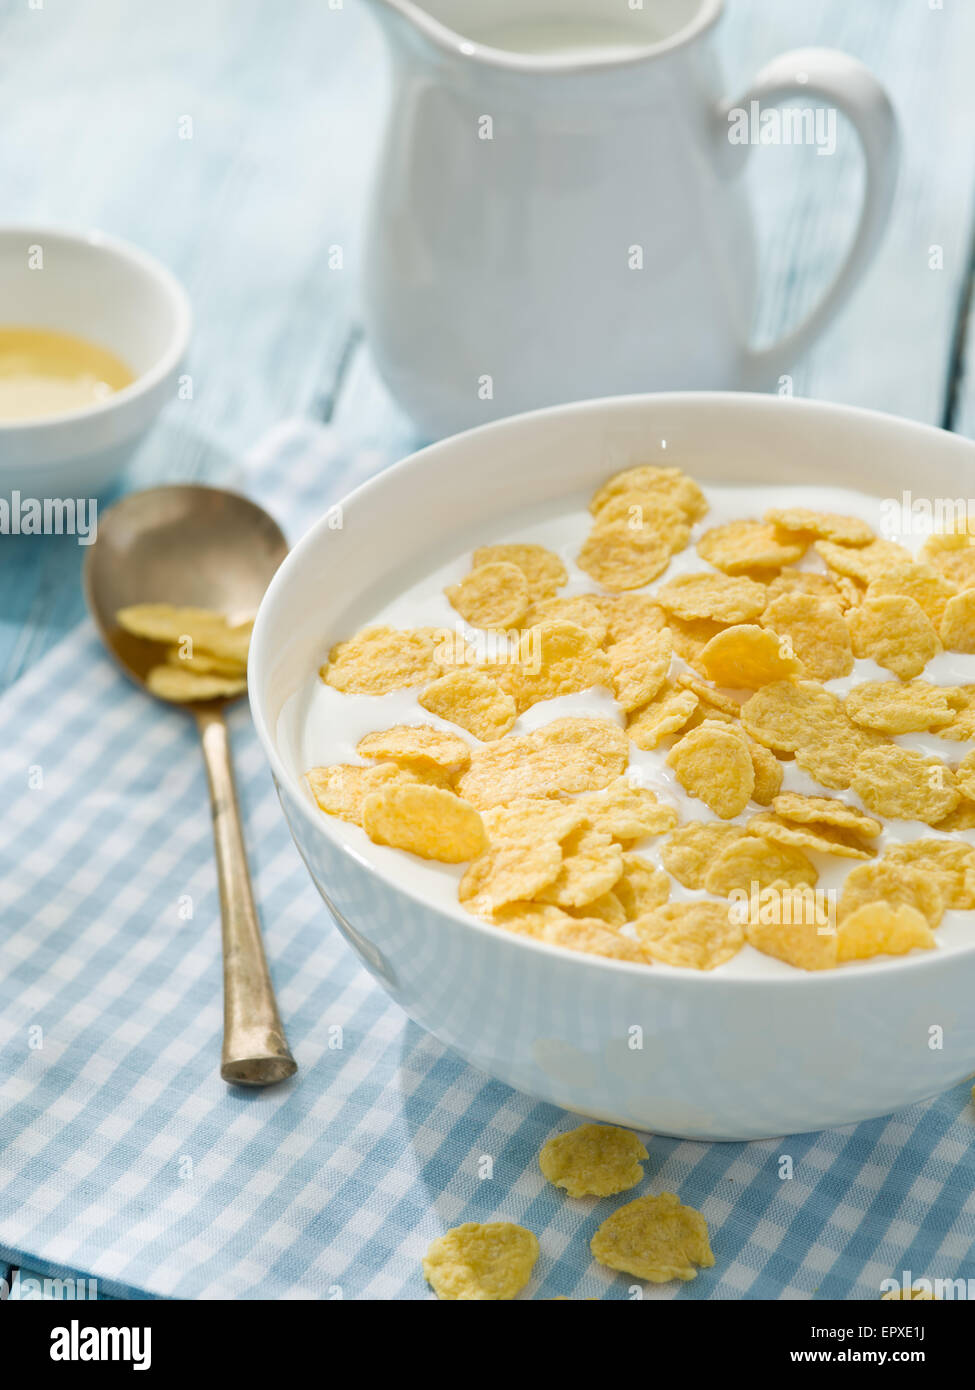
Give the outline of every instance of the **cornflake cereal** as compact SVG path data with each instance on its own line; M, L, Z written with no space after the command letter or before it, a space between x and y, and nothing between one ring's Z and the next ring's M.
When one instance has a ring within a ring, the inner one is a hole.
M810 677L823 681L847 676L853 669L854 661L849 630L837 602L808 593L794 592L782 594L772 600L762 614L762 624L790 642L792 650Z
M695 1209L682 1205L674 1193L665 1192L658 1195L639 1198L617 1209L599 1227L589 1244L593 1255L603 1265L654 1283L664 1283L676 1279L687 1282L696 1277L697 1268L711 1268L715 1262L709 1243L706 1219Z
M470 748L461 738L428 726L396 726L385 731L368 734L359 741L356 751L362 757L373 758L419 769L435 769L450 775L461 772L470 762Z
M554 596L559 588L567 583L567 573L564 565L559 557L541 545L495 545L478 548L473 554L473 569L496 563L509 563L519 568L525 576L531 601L536 602Z
M804 666L792 650L791 642L785 641L776 633L756 625L742 624L728 628L711 639L702 651L701 661L707 676L718 685L756 690L761 686L804 674Z
M400 626L409 595L398 597L378 620L333 646L321 671L321 713L309 746L334 748L334 765L309 768L307 787L322 812L358 826L376 843L457 869L430 872L482 923L538 942L637 966L721 971L738 952L759 952L799 970L845 968L848 962L956 946L957 923L934 938L943 914L975 909L975 531L931 535L916 555L846 510L790 504L788 489L736 520L728 488L710 526L704 492L678 468L646 463L610 477L594 494L586 533L541 525L560 547L523 542L479 547L421 597L430 625ZM141 604L119 615L127 630L161 644L150 682L186 701L243 689L250 624L233 627L218 613ZM550 1154L606 1143L617 1130L588 1126L555 1142ZM442 627L445 593L458 616L452 627ZM345 727L335 705L348 699L351 715ZM931 756L935 737L947 756Z
M474 569L458 584L448 586L445 593L453 606L471 626L483 628L509 628L519 624L529 609L529 590L527 577L521 568L507 561L496 561L480 565Z
M796 847L776 842L758 833L746 833L725 846L714 858L705 874L704 886L709 893L725 896L735 892L748 892L753 885L761 889L780 883L792 888L801 884L815 886L819 872L805 854Z
M746 577L734 577L710 571L679 576L658 591L657 600L666 611L684 620L709 619L723 623L742 623L759 617L768 602L766 586Z
M672 640L669 630L646 634L636 633L610 646L607 654L612 673L612 685L617 702L624 711L630 712L642 708L660 691L670 667L672 656Z
M432 1242L423 1261L424 1276L441 1300L490 1301L512 1300L527 1284L539 1254L538 1240L531 1231L509 1222L475 1223L470 1221L450 1230Z
M481 741L493 741L502 737L511 729L517 717L517 707L512 696L486 675L471 669L455 669L440 677L424 689L418 699L419 706L431 713L466 730Z
M712 970L737 954L745 942L742 924L732 919L727 904L703 900L667 903L636 919L636 929L639 940L648 956L667 965L678 966L704 971Z
M159 698L180 703L236 698L246 690L246 666L253 620L234 625L221 613L206 609L151 603L130 606L117 611L116 620L122 630L159 645L162 661L148 670L145 677L147 688Z
M667 763L674 769L677 779L690 795L698 798L723 820L731 819L740 813L751 798L755 783L754 769L748 750L738 736L718 723L706 719L703 724L682 736L667 756Z
M377 843L407 850L421 857L448 863L461 863L473 859L486 847L487 841L480 815L471 805L447 790L421 784L395 784L365 797L362 808L362 825L371 840Z
M539 1166L545 1178L555 1186L563 1188L571 1198L579 1198L588 1196L607 1197L630 1189L638 1184L644 1176L641 1162L649 1157L648 1151L638 1137L630 1131L611 1125L585 1124L571 1131L557 1135L545 1143L539 1154Z
M863 904L849 914L840 925L837 932L837 957L840 962L867 958L878 955L902 955L913 949L932 949L935 945L935 938L924 915L914 907L904 904L897 906L880 901Z
M951 701L956 692L918 680L903 683L899 681L865 682L851 690L845 701L847 714L856 724L890 736L925 730L938 730L953 722L957 712Z
M865 598L861 604L849 612L846 619L850 632L854 655L860 658L870 658L905 681L918 675L941 648L938 636L927 615L914 598L894 594Z

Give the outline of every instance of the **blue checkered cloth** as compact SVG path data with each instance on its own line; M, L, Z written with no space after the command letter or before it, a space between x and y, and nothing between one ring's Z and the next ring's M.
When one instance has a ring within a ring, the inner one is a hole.
M632 1195L671 1189L707 1216L717 1263L688 1285L647 1286L645 1298L877 1298L881 1280L902 1274L946 1278L975 1276L975 1119L966 1086L892 1117L846 1129L764 1143L712 1145L651 1138L644 1184L627 1196L597 1202L568 1200L543 1180L536 1164L541 1143L578 1120L485 1078L412 1024L362 968L334 928L293 847L245 708L230 719L246 833L280 1006L300 1069L295 1082L260 1092L227 1089L218 1074L222 1015L218 903L204 770L192 721L147 699L115 671L87 623L70 635L0 701L0 1262L96 1278L104 1294L182 1297L417 1299L431 1297L419 1265L430 1239L464 1220L511 1219L536 1231L543 1251L526 1297L632 1298L632 1281L595 1265L587 1244L599 1220ZM253 458L243 483L296 534L384 460L350 453L327 431L304 425L282 430ZM485 1155L493 1158L492 1177L480 1177Z

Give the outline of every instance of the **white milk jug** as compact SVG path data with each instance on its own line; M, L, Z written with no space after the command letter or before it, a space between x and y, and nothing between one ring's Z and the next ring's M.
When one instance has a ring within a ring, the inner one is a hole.
M372 351L388 386L424 432L435 437L530 408L600 395L689 388L767 389L828 324L863 274L882 236L893 195L898 161L896 119L884 90L861 62L829 49L796 50L771 61L737 99L725 100L710 34L723 0L429 0L371 0L392 52L392 102L367 231L364 276L365 323ZM756 123L777 119L786 138L816 140L838 110L852 120L866 157L866 191L858 230L840 271L805 321L783 340L758 352L749 343L758 279L755 235L741 176L750 147L765 140Z

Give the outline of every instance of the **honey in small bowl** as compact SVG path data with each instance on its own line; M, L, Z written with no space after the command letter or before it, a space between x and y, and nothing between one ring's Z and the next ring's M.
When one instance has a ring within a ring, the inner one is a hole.
M134 381L134 374L123 361L103 347L82 337L47 329L16 325L0 325L0 422L25 421L82 409L98 404Z

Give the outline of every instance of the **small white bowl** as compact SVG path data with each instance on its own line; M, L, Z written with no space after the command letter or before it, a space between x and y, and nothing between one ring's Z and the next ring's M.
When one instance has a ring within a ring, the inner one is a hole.
M608 474L654 457L665 438L668 459L705 483L819 483L900 499L902 492L955 499L975 482L975 447L967 440L915 423L848 407L746 394L686 393L584 402L506 419L434 444L365 484L343 503L340 530L332 512L309 531L278 570L259 609L251 646L248 681L252 711L294 839L320 892L364 965L411 1017L481 1070L539 1099L604 1120L691 1139L747 1140L819 1129L877 1117L933 1095L975 1073L975 925L970 944L810 973L785 968L738 977L639 965L583 955L491 927L460 910L436 907L403 884L396 850L376 865L365 863L351 826L321 813L309 795L279 716L288 697L317 669L332 643L359 628L389 597L524 510L556 508L560 499L584 500ZM945 1047L929 1047L931 1025L944 1028Z
M0 496L14 489L29 497L93 495L119 472L164 405L175 396L177 377L190 335L191 314L187 295L172 274L158 261L134 247L97 232L79 232L27 224L0 227L0 323L43 328L79 335L115 353L136 376L132 384L91 407L26 421L0 422Z

